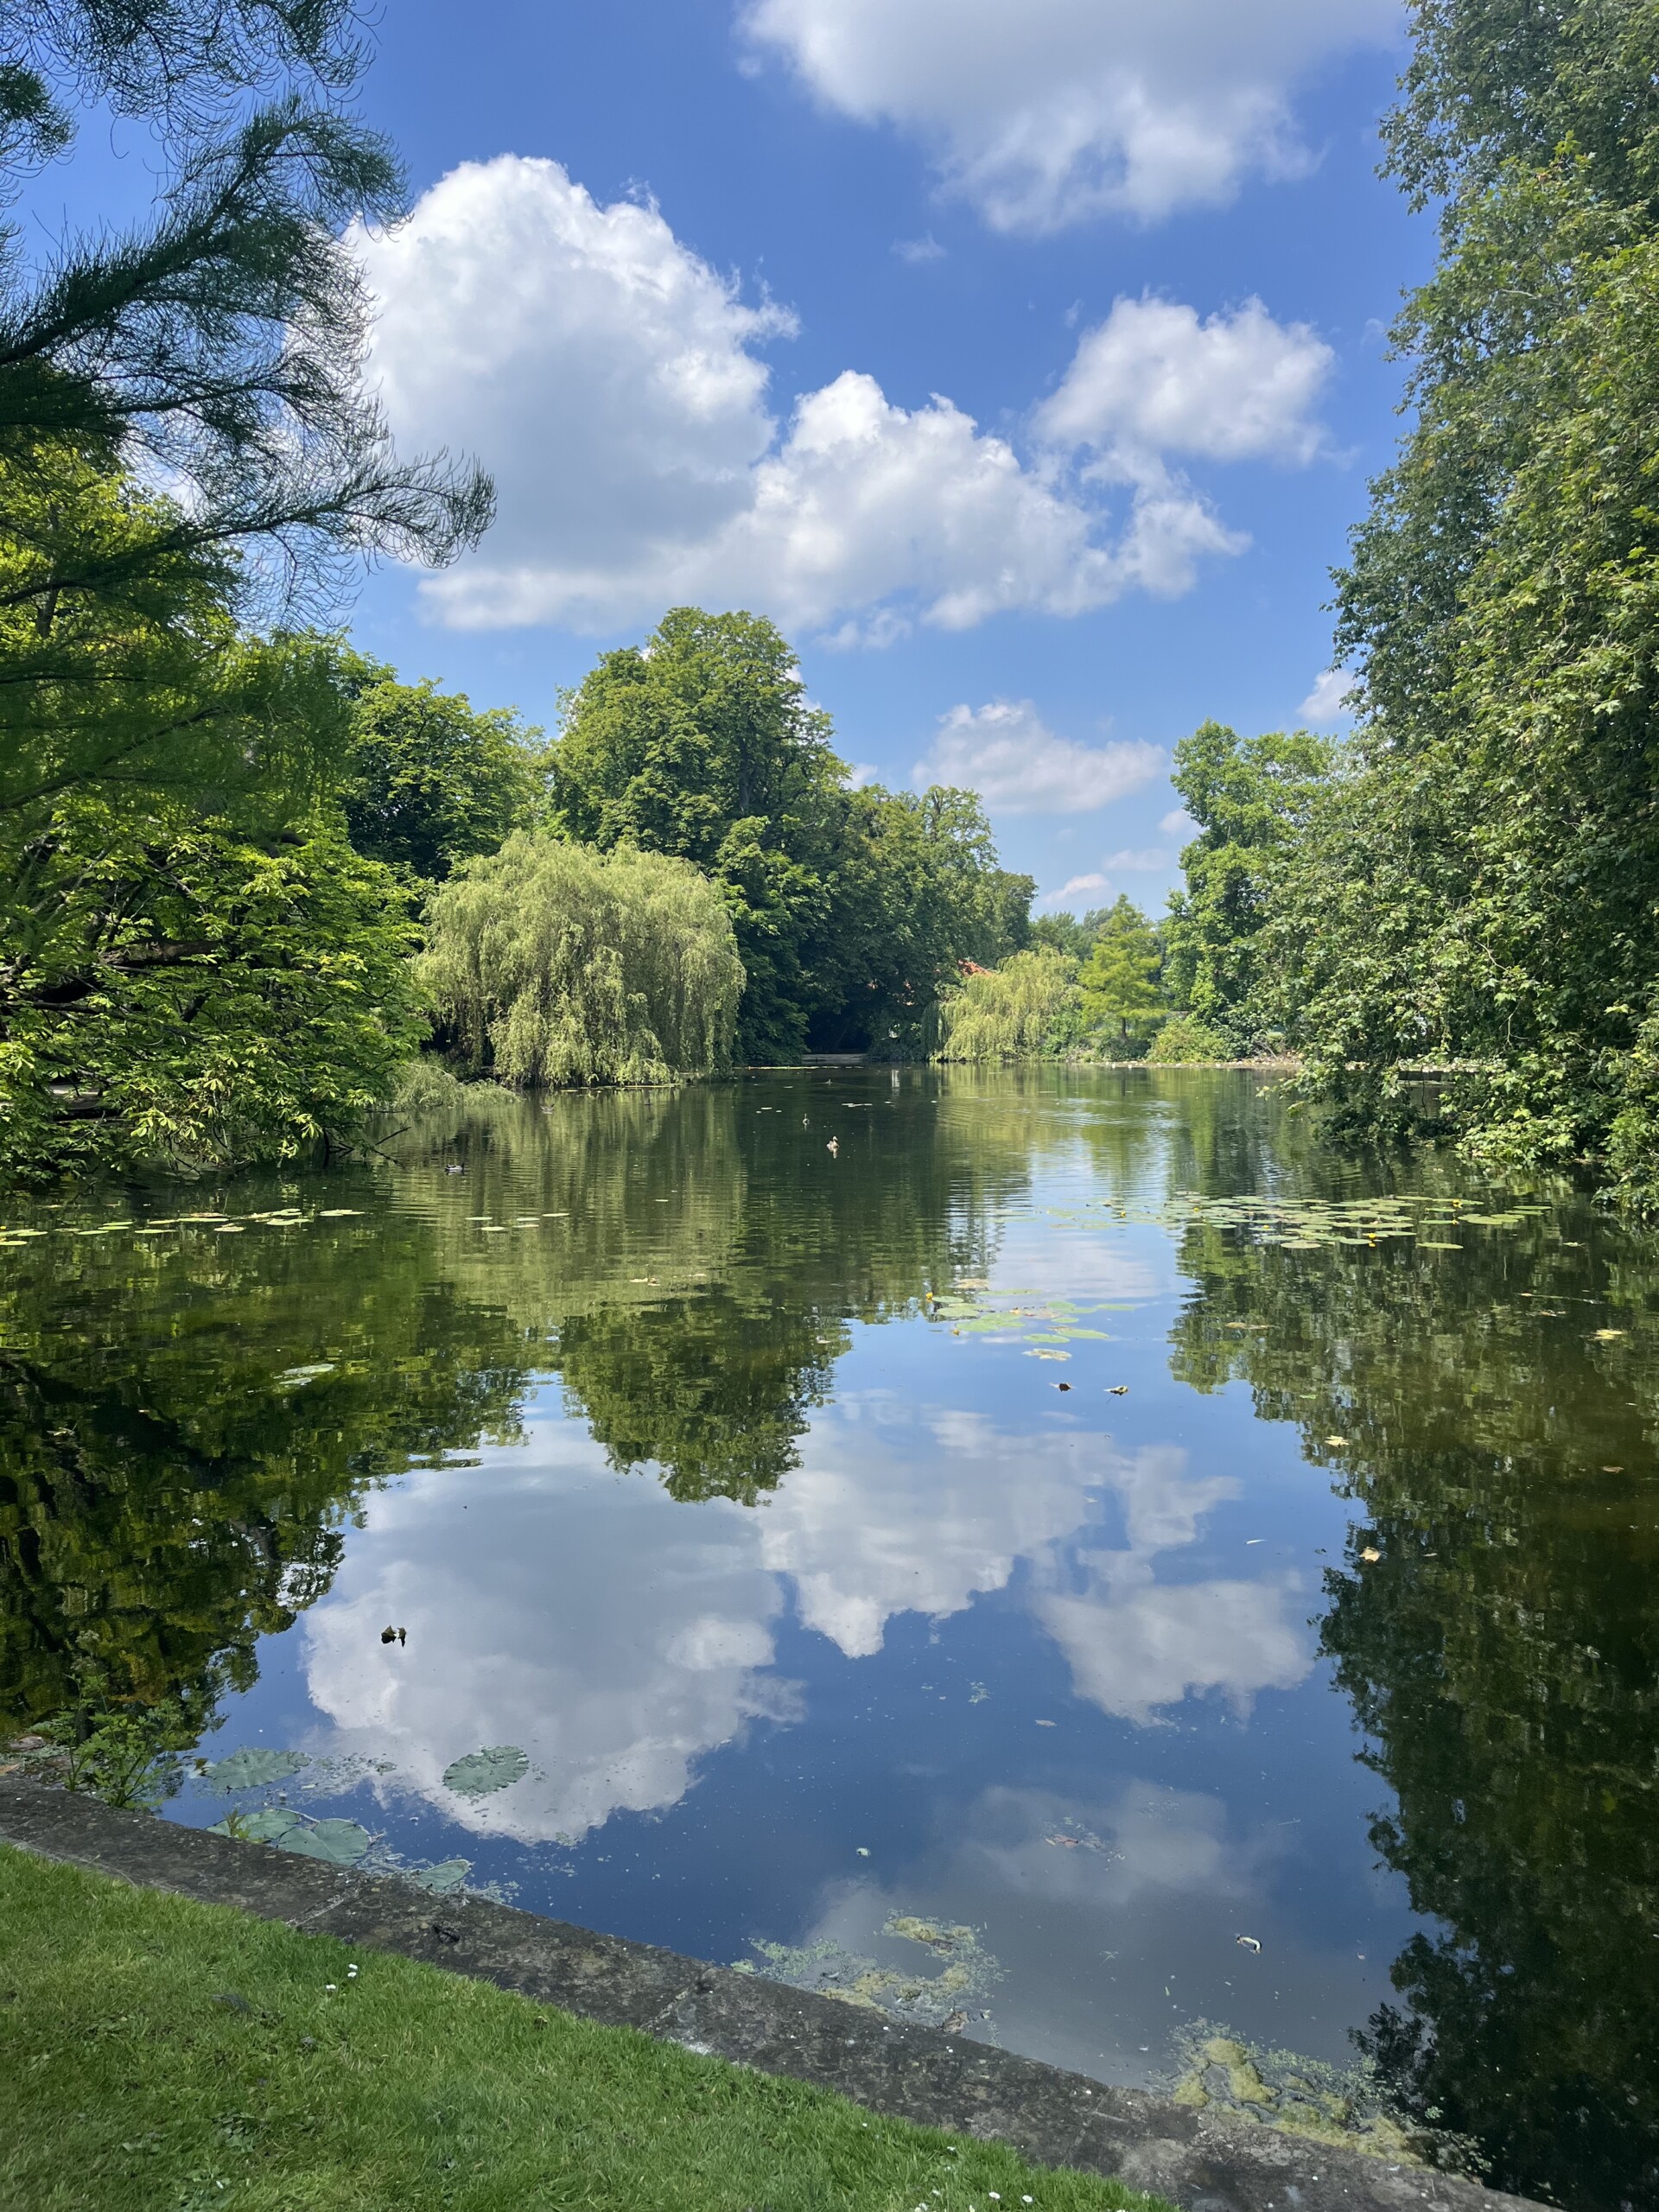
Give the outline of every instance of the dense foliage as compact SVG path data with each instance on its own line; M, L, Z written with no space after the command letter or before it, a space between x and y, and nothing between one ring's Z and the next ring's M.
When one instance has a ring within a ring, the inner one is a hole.
M1091 949L1078 974L1083 1024L1087 1030L1102 1033L1105 1045L1128 1058L1144 1046L1166 1010L1160 979L1164 957L1158 933L1128 896L1122 895L1101 916Z
M1182 854L1185 887L1173 896L1164 931L1166 988L1172 1001L1235 1052L1251 1050L1274 1022L1262 988L1260 932L1268 913L1274 873L1295 845L1332 765L1332 747L1305 732L1266 734L1245 741L1221 723L1207 721L1177 745L1172 779L1198 832Z
M513 709L474 710L465 694L443 694L430 682L401 684L391 671L350 656L341 672L353 697L349 739L338 792L353 849L424 885L440 883L462 860L496 851L513 830L533 827L546 810L546 772L540 732L525 725Z
M1053 1056L1065 1050L1076 1033L1079 1002L1077 962L1048 946L1041 946L1014 954L995 969L973 970L941 1001L938 1058L948 1061L994 1062Z
M33 174L73 142L77 107L148 119L163 165L153 220L131 233L68 240L49 264L29 259L26 225L7 230L0 285L0 1171L29 1177L156 1155L199 1163L289 1153L359 1122L418 1033L406 899L391 874L347 842L335 789L351 731L343 658L327 641L248 625L327 597L353 556L376 550L437 561L474 537L489 516L488 485L442 461L400 462L359 378L367 309L346 228L398 206L396 163L344 105L362 63L354 11L335 0L21 2L0 29L0 206L14 207Z
M936 999L965 959L988 963L1024 941L1032 881L1000 870L982 807L969 793L935 789L919 796L849 787L847 767L833 754L829 718L807 702L791 650L771 623L752 615L675 609L644 646L607 653L570 699L551 763L556 817L569 835L607 851L623 843L692 861L721 885L731 911L747 980L739 1018L737 1054L748 1062L795 1060L803 1049L915 1049L922 1043Z
M711 1072L728 1058L744 976L729 913L716 886L690 863L625 845L607 855L546 833L518 832L493 855L463 863L433 897L420 972L449 1034L474 1069L524 1086L661 1082Z
M130 817L81 797L64 803L23 851L8 890L9 929L0 952L0 1172L27 1177L123 1163L136 1154L187 1166L296 1154L318 1138L354 1126L390 1093L394 1071L424 1031L409 963L416 936L385 868L360 859L324 824L268 845L172 806Z
M1655 736L1659 581L1653 505L1659 398L1659 8L1596 0L1420 0L1406 98L1387 127L1393 168L1409 192L1441 201L1442 259L1400 321L1414 420L1339 578L1338 643L1361 677L1359 734L1313 813L1269 922L1277 1014L1305 1053L1309 1085L1357 1116L1389 1113L1412 1065L1453 1064L1446 1109L1470 1151L1495 1163L1584 1160L1635 1198L1659 1198L1659 751Z

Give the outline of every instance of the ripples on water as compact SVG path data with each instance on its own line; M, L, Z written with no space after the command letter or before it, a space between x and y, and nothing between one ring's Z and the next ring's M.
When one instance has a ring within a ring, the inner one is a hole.
M82 1193L57 1206L14 1206L0 1255L0 1694L17 1720L63 1706L88 1660L140 1699L180 1693L204 1715L203 1760L283 1751L191 1780L168 1815L391 1865L978 2035L1117 2081L1171 2083L1329 2128L1433 2127L1472 2143L1493 2180L1593 2212L1651 2202L1659 2170L1659 1647L1654 1460L1659 1247L1554 1190L1495 1192L1437 1156L1334 1153L1248 1075L874 1071L516 1105L386 1138L382 1154L325 1174Z

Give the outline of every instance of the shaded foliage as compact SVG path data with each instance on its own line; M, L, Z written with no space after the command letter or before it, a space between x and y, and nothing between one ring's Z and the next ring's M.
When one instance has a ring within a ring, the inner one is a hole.
M336 790L351 842L359 854L390 865L423 884L441 883L465 859L496 852L514 830L532 828L545 810L546 772L540 732L524 724L515 709L474 709L465 694L445 694L429 680L412 685L398 683L391 671L351 658L344 672L352 696L349 736Z
M205 1166L292 1155L320 1137L350 1133L384 1099L424 1027L408 961L416 936L388 872L358 857L324 825L268 845L173 806L130 817L84 798L67 801L13 855L6 929L0 944L0 1172L33 1179L149 1157Z
M1223 1037L1233 1052L1249 1052L1270 1022L1260 987L1262 973L1258 936L1267 916L1275 871L1286 865L1332 759L1329 744L1306 733L1271 734L1243 740L1224 725L1208 721L1177 744L1172 779L1198 831L1181 855L1186 887L1173 895L1164 930L1164 988L1170 1002Z

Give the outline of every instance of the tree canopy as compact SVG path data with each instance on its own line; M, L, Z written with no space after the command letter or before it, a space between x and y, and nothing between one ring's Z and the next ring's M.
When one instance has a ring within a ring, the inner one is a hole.
M569 836L607 850L626 844L693 861L722 886L747 976L736 1050L745 1061L791 1061L804 1050L919 1046L936 1000L965 958L989 963L1023 941L1033 883L1000 870L983 809L971 794L935 789L919 796L851 787L826 715L809 704L791 648L770 622L744 612L712 615L687 607L671 611L645 646L607 653L567 702L563 728L550 757L555 818Z
M524 724L515 709L474 709L465 694L444 694L430 681L404 685L388 669L353 658L346 671L347 689L353 694L347 747L338 791L353 849L428 884L444 880L461 860L496 851L514 830L531 827L546 809L546 772L540 732Z
M710 1072L728 1061L744 976L729 914L717 888L690 863L624 845L607 855L545 833L517 832L494 855L462 863L433 898L420 971L449 1033L475 1070L523 1086L654 1083Z
M1211 720L1177 743L1172 779L1198 831L1181 855L1186 886L1173 896L1164 931L1166 988L1170 1001L1238 1050L1249 1050L1268 1023L1257 988L1260 970L1257 937L1268 912L1274 865L1294 843L1332 763L1332 747L1309 733L1269 734L1246 740Z
M1278 1014L1305 1056L1308 1088L1364 1117L1395 1110L1412 1066L1450 1065L1444 1110L1469 1150L1495 1163L1582 1160L1644 1204L1659 1198L1659 964L1651 948L1659 887L1654 666L1659 656L1659 576L1652 525L1652 425L1659 409L1658 8L1592 0L1421 0L1403 101L1387 127L1393 169L1411 193L1441 199L1442 257L1398 323L1414 420L1338 577L1338 648L1359 674L1360 727L1280 880L1269 953Z
M1122 893L1102 918L1091 948L1077 975L1084 1025L1116 1033L1119 1041L1142 1040L1156 1025L1166 1006L1160 985L1162 954L1158 935L1141 911Z

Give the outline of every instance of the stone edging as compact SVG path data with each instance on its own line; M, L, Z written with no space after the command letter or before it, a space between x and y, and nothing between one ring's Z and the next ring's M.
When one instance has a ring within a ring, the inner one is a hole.
M12 1777L0 1775L0 1841L118 1878L397 1954L482 1980L604 2024L629 2026L694 2050L834 2090L872 2110L957 2134L1006 2141L1036 2163L1104 2174L1198 2212L1540 2212L1465 2180L1303 2140L1226 2114L1198 2112L933 2030L891 2023L840 2001L477 1899L435 1899L405 1882L357 1875L261 1845L240 1843Z

